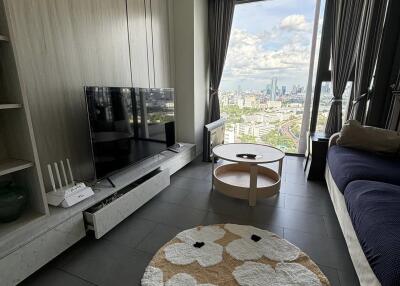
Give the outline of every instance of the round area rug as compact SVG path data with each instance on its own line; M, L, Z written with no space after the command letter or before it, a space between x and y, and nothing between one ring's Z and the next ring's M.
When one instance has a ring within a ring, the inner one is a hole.
M142 281L142 286L158 286L162 285L171 286L197 285L202 286L223 285L270 286L292 285L305 286L330 285L328 280L313 261L297 247L273 233L247 225L226 224L222 225L201 226L181 232L158 251L146 269Z

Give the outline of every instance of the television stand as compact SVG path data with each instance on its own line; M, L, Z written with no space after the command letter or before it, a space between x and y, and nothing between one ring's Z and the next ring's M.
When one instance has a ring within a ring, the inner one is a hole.
M83 212L87 227L94 232L94 236L99 239L152 198L164 189L170 184L170 176L195 158L195 145L191 144L182 144L180 154L167 150L153 157L147 159L129 167L104 179L103 183L100 181L94 188L98 200ZM110 187L111 182L117 187Z
M8 235L0 240L0 261L1 285L15 285L43 266L84 237L88 229L93 230L95 237L100 238L169 185L171 175L175 173L196 158L196 148L194 144L184 144L183 150L178 154L171 151L165 151L155 157L149 158L112 176L112 181L117 187L110 187L108 178L104 179L104 183L100 182L94 187L95 195L69 208L49 207L50 211L49 215L36 220L28 227L12 235ZM15 270L15 261L19 262L19 268ZM103 206L96 209L99 204Z

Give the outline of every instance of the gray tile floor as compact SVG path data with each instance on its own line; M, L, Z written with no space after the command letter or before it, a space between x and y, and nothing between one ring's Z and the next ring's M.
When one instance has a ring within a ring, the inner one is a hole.
M284 163L281 193L275 197L258 201L257 206L253 208L248 207L247 202L229 198L211 191L211 166L199 159L193 162L172 177L170 186L98 241L89 236L82 240L39 271L24 281L23 285L114 285L139 285L144 269L155 253L161 246L176 235L179 231L199 225L205 225L228 222L242 224L249 224L272 231L293 243L309 254L327 276L332 285L351 286L359 284L329 197L326 187L323 183L309 182L305 179L303 171L303 158L287 156Z

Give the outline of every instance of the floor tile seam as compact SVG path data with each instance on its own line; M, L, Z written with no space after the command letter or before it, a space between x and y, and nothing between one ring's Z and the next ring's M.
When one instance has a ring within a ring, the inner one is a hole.
M330 235L329 232L328 225L326 224L328 224L327 220L327 216L325 216L323 215L324 226L326 231L327 231L329 239L330 238L341 238L339 237ZM339 222L337 222L339 226L339 228L338 228L343 237L344 237L343 231L341 227ZM337 217L335 213L336 219Z
M195 190L190 190L187 192L188 193L184 195L179 202L179 203L175 203L178 204L182 201L182 200L186 199L190 194L190 193L194 191ZM177 189L182 190L186 190L185 188L181 187L176 187ZM167 201L167 202L174 203L174 202ZM164 199L160 198L158 199L162 200ZM204 192L199 192L202 193L206 193Z
M143 219L145 220L154 223L154 225L150 231L145 235L145 237L138 241L134 246L128 245L124 243L121 243L117 241L110 239L106 237L101 238L109 242L114 243L119 246L128 247L129 249L136 250L136 246L138 246L144 239L146 237L154 230L159 223L158 222L147 219ZM142 219L141 216L140 219Z
M335 271L336 273L337 278L338 286L342 286L342 283L341 283L338 271L339 270L330 266L326 266L319 263L316 265L320 268L321 267L320 266L328 268L330 268L330 269ZM320 271L321 269L321 273L322 271L326 277L328 278L328 277L322 270L321 268Z
M296 197L304 199L309 199L317 201L319 201L319 199L315 197L315 194L305 195L300 194L296 194L285 192L281 192L279 193L286 195L284 196L289 196ZM330 198L328 195L326 198L327 203L330 202ZM325 191L328 192L328 190ZM309 192L314 192L312 191L311 191ZM324 199L325 201L325 198Z
M178 174L173 174L175 175L171 176L172 177L176 176L182 178L191 179L189 180L194 180L202 182L204 180L202 179L195 178L189 177L191 178L183 176L182 176Z
M197 209L195 210L205 212L205 215L202 221L204 221L206 218L209 212L213 213L217 215L227 216L231 216L234 218L240 219L240 217L225 213L212 210L201 210ZM150 219L146 217L142 217L150 221L154 222L158 224L162 224L167 226L182 228L176 225L171 224L167 223L164 221L158 221ZM324 237L329 238L327 230L324 221L322 221L325 235ZM250 223L257 223L257 219L252 219L250 216L248 219ZM271 226L285 228L285 226L280 225L276 224L268 224ZM179 205L180 204L163 202L163 203L172 204L170 205L181 206ZM314 235L317 233L313 233L305 232L303 233L314 234ZM304 231L298 230L293 229L292 230L297 231L303 232ZM305 213L303 214L310 215L312 214ZM287 228L290 230L292 229L291 228L286 227ZM311 215L316 217L318 216L316 215ZM268 206L266 207L270 208L272 207ZM299 214L299 211L295 211L293 212L298 212ZM285 208L281 208L279 209L283 209ZM279 208L277 207L276 207L274 208Z
M190 208L186 205L179 203L181 202L177 203L178 202L165 201L160 199L161 202L165 204L170 204L175 206L179 206L183 207L181 206L188 208ZM198 211L206 212L210 210L208 209L203 209L195 208L195 210ZM140 213L139 216L144 218L150 221L155 222L157 222L153 220L146 217L140 216ZM187 197L185 195L185 197L183 199ZM192 208L193 208L195 207L189 207Z
M295 195L290 193L282 193L280 194L285 195L285 197L284 201L286 202L287 199L290 199L290 197L295 197L301 199L305 199L309 200L308 199L317 201L318 200L311 197L308 197L299 195Z
M301 186L307 185L307 182L303 182L299 183L300 182L296 182L285 180L285 182L286 182L298 185L303 185Z
M254 220L248 220L245 225L250 225L252 226L257 225L261 225ZM276 224L264 224L267 226L280 228L284 229L284 226L283 226ZM227 216L231 216L226 214L220 213L219 213L212 211L208 211L211 213L218 215ZM238 217L233 217L233 219L241 219ZM225 223L221 223L221 224L232 223L230 222L226 222Z
M293 232L299 232L303 234L315 236L317 236L317 238L325 239L329 239L334 240L339 242L343 240L340 238L330 237L327 232L325 232L325 235L323 236L319 235L315 232L308 232L303 230L299 230L288 227L284 227L288 232L292 231ZM326 231L326 229L324 230Z
M176 188L180 190L186 190L186 188L182 186L178 185L176 185L172 183L173 184L170 184L167 188L171 187ZM193 191L194 190L189 190L189 192ZM163 192L165 190L164 188Z
M81 280L90 284L97 286L99 286L99 284L94 283L94 282L82 277L79 275L71 272L67 270L62 268L62 266L55 266L54 268L65 273Z
M211 179L208 179L208 174L206 175L202 178L198 178L190 176L180 175L181 174L177 174L175 175L181 178L190 179L198 181L204 181L204 180L208 182L211 182Z
M278 204L276 205L272 205L266 204L261 206L271 209L277 209L275 208L282 210L288 210L290 211L302 213L307 215L322 216L322 214L318 214L305 211L303 211L296 209L291 208L287 208L285 202L287 193L282 193L285 197L283 201L283 207ZM258 207L256 206L261 204L256 204L255 208ZM246 202L246 200L243 200L241 201ZM261 198L260 200L262 200ZM222 214L221 212L220 214Z
M308 215L319 217L323 216L322 215L299 210L297 209L288 208L279 206L279 205L274 206L270 205L266 205L262 207L264 207L268 208L273 209L285 210L299 213L303 214Z
M282 174L285 176L291 175L295 175L296 176L300 175L300 177L305 178L301 176L305 174L303 170L299 170L298 168L292 168L294 169L289 169L283 170Z
M308 195L296 194L285 192L281 192L284 195L295 196L297 197L308 198L312 197L311 198L315 197L312 194ZM180 185L177 185L173 183L169 185L178 188L176 189L185 190L186 188ZM195 178L183 176L176 175L183 178L196 180L199 181L203 181L203 180ZM206 182L208 183L212 183L211 182L207 180ZM189 192L193 191L194 190L189 190ZM307 184L303 184L301 185L305 185ZM292 184L294 184L293 182ZM203 191L202 193L204 193Z
M348 270L346 269L344 269L330 265L326 265L325 263L317 262L316 259L312 258L309 254L305 252L311 259L314 263L323 267L332 268L330 269L335 269L338 273L339 275L339 272L344 272Z
M319 212L311 210L305 210L305 211L295 208L289 207L285 205L284 209L285 208L287 210L301 212L301 213L313 215L322 217L324 216L326 217L330 215L326 212ZM279 208L278 205L277 207Z
M316 196L312 194L307 195L309 194L305 195L301 194L295 194L287 192L282 192L282 190L279 192L282 194L288 194L294 196L296 196L304 198L313 198Z
M145 253L151 256L152 257L149 262L152 260L155 255L162 247L161 245L155 252L153 252L143 249L139 248L135 248L136 251L140 251Z
M295 229L290 227L281 226L279 225L275 225L273 226L282 227L284 229L286 229L288 231L300 232L304 234L315 236L322 239L330 238L324 228L324 232L307 232L303 230L299 229ZM286 232L283 233L286 235Z
M148 238L154 231L157 227L159 225L167 226L168 227L174 227L178 228L177 226L169 225L167 224L154 221L152 221L152 222L156 223L153 229L148 233L136 244L134 248L136 249L140 249L137 247ZM142 251L144 251L143 249Z
M291 212L303 214L310 216L314 216L316 218L321 218L323 223L325 232L327 232L325 221L322 217L324 215L316 214L312 214L310 213L297 210L290 209L283 207L283 208L279 206L274 206L266 205L265 207L272 210L272 209L287 210L291 211ZM195 210L207 213L205 214L206 216L208 212L210 212L221 215L228 216L234 216L234 215L216 211L213 210L208 208L207 210L203 209L197 209ZM162 201L162 203L175 206L184 206L183 204L174 202L170 202ZM166 222L162 222L156 221L144 216L139 215L140 217L156 223L165 223ZM280 227L285 227L283 226L277 226ZM171 224L166 224L169 225Z
M285 210L297 213L303 214L309 216L313 216L315 219L316 217L319 220L320 217L322 220L322 224L324 224L324 229L325 227L325 223L324 221L319 214L313 214L306 212L285 208L283 208L279 206L275 206L265 205L266 206L262 206L271 210L277 209L283 211L281 210ZM209 210L212 212L221 215L229 216L230 215L235 217L234 215L230 214L228 214L212 210ZM253 222L257 220L258 219L255 219L251 218L251 214L250 213L248 219ZM240 216L236 217L239 218L239 217Z

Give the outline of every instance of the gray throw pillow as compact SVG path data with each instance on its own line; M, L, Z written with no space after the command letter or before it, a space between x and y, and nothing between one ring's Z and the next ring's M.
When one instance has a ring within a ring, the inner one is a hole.
M348 120L344 125L341 130L340 135L337 141L337 145L357 149L374 152L390 154L400 154L400 132L368 126L361 125L358 121L354 120Z

